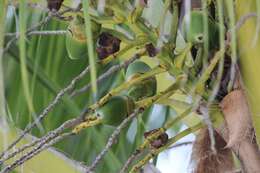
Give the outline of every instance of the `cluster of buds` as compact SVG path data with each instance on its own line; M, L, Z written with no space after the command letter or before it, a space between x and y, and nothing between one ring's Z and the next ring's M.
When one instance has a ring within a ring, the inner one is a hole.
M130 87L125 95L113 96L105 103L101 107L96 110L96 115L102 118L102 122L107 125L116 126L120 124L128 115L132 113L135 107L135 102L155 95L157 90L157 82L155 77L151 77L136 84ZM76 14L73 19L70 23L67 30L66 39L66 47L68 54L71 59L77 59L86 58L88 54L87 43L87 37L85 31L85 24L84 19L81 14ZM97 23L92 20L91 23L91 27L93 38L94 43L95 41L95 49L97 56L98 60L101 61L114 54L120 51L121 40L113 34L108 32L102 31L102 25ZM145 63L141 61L136 61L129 65L125 73L125 78L127 82L139 77L143 74L151 70L151 68ZM156 56L157 52L156 48L151 43L145 45L146 51L147 49L148 56L152 57ZM144 3L148 3L145 0Z
M151 141L150 142L150 146L153 148L157 149L165 145L168 141L168 137L167 133L163 132L165 133L160 134L158 137ZM150 131L144 133L144 136L146 139L159 131L159 129L154 129Z

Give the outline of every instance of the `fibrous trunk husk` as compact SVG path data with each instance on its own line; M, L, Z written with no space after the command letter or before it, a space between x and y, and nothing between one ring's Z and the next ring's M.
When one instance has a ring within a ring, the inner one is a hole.
M208 129L206 128L205 128L200 130L199 134L197 135L196 140L193 146L192 158L192 162L194 166L193 173L221 173L230 172L234 170L234 164L231 150L227 148L225 148L226 144L225 140L215 131L214 130L214 135L216 144L215 146L217 153L215 154L212 152L211 147L211 142Z

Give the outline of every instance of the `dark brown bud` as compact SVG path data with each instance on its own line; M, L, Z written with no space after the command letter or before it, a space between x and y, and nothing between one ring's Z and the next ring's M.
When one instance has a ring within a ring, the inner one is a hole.
M168 137L167 133L163 132L165 133L160 134L157 138L151 141L150 144L153 148L157 148L156 149L161 147L165 145L168 141ZM159 129L154 129L150 131L144 133L144 137L146 138L151 135L157 132Z
M47 3L48 9L52 11L53 10L59 11L57 10L59 10L63 2L63 0L47 0Z
M145 47L147 52L150 57L152 57L156 56L158 52L157 51L155 47L154 47L152 43L148 43L150 44L146 44Z
M97 43L97 47L96 49L99 59L104 59L110 55L115 53L120 50L120 46L121 40L108 33L104 32L100 34Z

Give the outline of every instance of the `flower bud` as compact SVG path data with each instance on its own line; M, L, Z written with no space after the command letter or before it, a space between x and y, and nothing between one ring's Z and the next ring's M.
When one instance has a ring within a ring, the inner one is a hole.
M133 112L134 108L134 103L132 99L127 96L115 96L110 99L110 100L97 110L97 114L102 117L102 120L104 124L112 126L117 126L129 115Z
M115 53L120 50L120 46L121 40L106 32L104 32L100 34L97 41L97 45L96 49L98 56L100 60L104 59L110 55L114 54Z
M128 93L128 95L134 99L136 101L152 96L156 94L157 86L156 78L155 77L151 77L129 88ZM129 81L137 77L138 77L146 72L150 71L151 69L147 64L141 61L135 61L135 62L129 65L126 72L126 80Z
M157 138L151 141L150 142L151 147L152 147L157 149L165 145L165 143L166 145L168 141L168 137L167 133L163 132L165 133L160 134ZM158 129L154 129L150 131L144 133L144 137L147 138L151 135L152 135L157 132L158 132Z
M85 25L84 18L77 14L69 25L67 30L68 30L67 34L66 35L66 47L68 54L71 59L78 59L83 58L87 56L87 38L85 32ZM97 23L93 21L91 22L91 26L93 37L93 39L95 39L99 32L101 27L99 23L98 25Z

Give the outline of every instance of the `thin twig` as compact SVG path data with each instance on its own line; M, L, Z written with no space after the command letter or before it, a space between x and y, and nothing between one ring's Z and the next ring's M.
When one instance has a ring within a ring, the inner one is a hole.
M216 143L214 134L214 130L212 122L209 116L209 114L208 107L205 107L201 106L200 110L203 116L203 119L205 123L207 126L209 132L210 142L210 146L213 154L217 154L217 151L215 145Z
M71 128L77 125L78 124L83 121L82 117L84 116L79 116L79 117L74 119L68 120L61 125L61 126L56 129L52 131L51 131L44 136L40 138L34 140L30 143L27 144L22 147L17 149L11 153L7 154L9 155L4 156L2 160L0 160L0 164L9 159L31 147L35 146L36 144L41 143L44 141L49 141L62 132L66 129ZM86 114L86 111L83 111L81 115Z
M88 66L77 76L70 82L70 84L63 89L58 93L54 99L42 112L33 123L26 127L19 137L12 143L8 146L8 148L4 150L0 156L1 159L6 153L9 150L17 144L27 133L39 123L40 123L47 114L60 102L62 98L65 94L73 89L78 81L82 79L88 72L89 70L89 66Z
M240 18L238 22L237 22L235 27L237 31L240 27L241 29L241 27L249 18L254 17L258 17L257 13L249 13L245 15Z
M11 164L4 168L0 173L7 173L14 169L25 162L26 161L30 159L39 153L47 148L48 148L54 144L65 138L66 137L71 136L74 134L71 132L67 133L65 133L55 138L50 142L46 144L46 143L44 140L42 143L38 144L35 148L18 159Z
M226 45L229 45L230 43L231 37L231 33L235 31L237 31L244 25L247 20L253 17L258 17L257 13L249 13L241 17L238 21L235 26L235 28L232 28L228 30L226 36L227 34L227 38Z
M125 163L121 170L120 169L119 173L125 173L128 168L130 167L131 163L139 157L139 156L144 152L140 150L136 150L128 159ZM168 148L168 150L175 148L184 146L193 144L193 142L191 141L186 142L178 143Z
M133 161L137 159L137 158L144 152L140 150L136 150L128 159L123 166L119 172L120 173L125 173L128 169Z
M105 79L112 75L114 73L124 68L127 68L129 64L130 64L135 61L135 60L140 58L141 57L137 54L136 53L133 57L128 60L127 60L120 64L115 65L108 70L99 77L98 76L97 83L98 84L99 84ZM83 93L89 90L91 86L92 85L88 84L84 86L81 89L77 90L76 89L73 93L72 92L70 96L73 97Z
M191 141L187 141L189 142L184 142L178 143L168 148L169 149L175 149L175 148L189 145L193 144L193 142Z
M30 28L26 30L25 34L28 36L29 32L30 34L31 32L36 30L40 27L44 25L49 22L52 17L56 17L61 18L59 17L66 13L71 11L75 11L73 12L80 10L80 7L75 8L77 9L67 9L63 11L59 12L49 12L48 16L47 16L44 18L38 23ZM14 36L6 45L4 49L4 53L8 51L10 47L20 36L19 32L18 31L17 35Z
M31 32L37 29L41 26L46 24L51 18L53 16L49 15L48 16L44 18L44 19L34 26L33 26L26 31L25 33L26 35ZM4 53L8 51L11 46L20 36L20 35L18 32L16 36L15 34L15 38L14 36L6 45L4 49Z
M41 152L42 151L47 148L61 140L65 138L74 134L73 132L69 133L65 133L61 135L60 135L65 129L72 128L81 123L85 119L83 118L89 111L88 107L81 112L81 113L79 117L69 120L68 120L61 125L61 126L54 130L48 133L48 134L41 138L36 141L31 142L29 146L29 144L19 149L20 152L25 150L25 149L33 146L37 144L38 144L36 147L29 152L21 156L20 159L17 160L12 163L12 164L5 168L8 172L20 165L26 161L30 159ZM0 164L4 162L0 161ZM43 146L43 148L41 147L39 146Z
M87 171L86 169L86 173L89 173L95 169L97 165L102 159L108 151L116 141L117 138L121 132L123 128L125 128L128 123L140 113L144 110L140 108L136 110L132 113L132 114L122 121L122 123L117 127L109 138L107 143L105 147L104 148L95 159L91 165Z
M28 36L33 35L62 35L66 34L66 30L49 30L51 31L47 30L42 30L44 31L32 31L27 34ZM16 33L6 33L5 36L9 36L7 37L19 35L19 32L14 32Z

